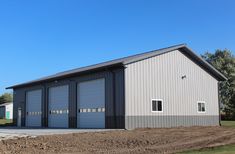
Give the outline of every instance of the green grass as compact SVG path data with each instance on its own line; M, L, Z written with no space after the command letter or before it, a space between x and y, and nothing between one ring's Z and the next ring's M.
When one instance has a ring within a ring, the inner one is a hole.
M0 119L0 127L2 125L3 126L9 124L13 123L12 122L12 120L2 119Z
M235 121L221 121L222 126L226 127L230 127L235 128Z
M205 149L192 151L188 151L180 153L181 154L234 154L235 152L235 145L225 145L227 146L222 146L218 147Z

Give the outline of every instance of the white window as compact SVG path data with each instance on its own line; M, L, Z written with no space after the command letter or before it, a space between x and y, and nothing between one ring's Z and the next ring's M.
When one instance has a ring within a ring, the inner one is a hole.
M206 112L206 106L204 101L198 101L197 103L198 107L198 111L199 113L203 113Z
M152 110L151 108L152 112L162 112L163 110L163 103L162 99L152 99L151 104L152 102L151 106Z

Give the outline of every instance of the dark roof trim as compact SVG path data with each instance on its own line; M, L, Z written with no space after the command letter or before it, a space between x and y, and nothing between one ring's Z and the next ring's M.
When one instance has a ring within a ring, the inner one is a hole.
M64 72L58 73L54 75L49 76L35 80L20 84L5 88L7 89L22 88L22 87L31 86L37 84L43 84L45 82L51 82L67 78L68 77L73 77L79 74L79 75L86 74L90 73L104 70L108 70L112 68L116 68L119 67L117 68L123 67L123 64L121 63L117 63L117 64L105 66L101 66L98 68L94 68L89 66L90 69L85 69L86 68L85 66L83 71L75 73L70 73Z
M74 75L80 74L81 73L93 71L119 65L125 65L139 61L149 58L175 50L180 50L187 53L190 56L194 59L202 66L206 69L218 80L226 80L228 79L212 66L200 57L196 55L193 51L186 46L186 44L180 44L178 45L172 46L170 47L152 51L144 53L126 57L106 62L98 64L80 68L67 71L59 73L49 76L35 80L25 83L12 86L7 88L8 89L22 87L34 84L42 83L42 82L55 80L69 76Z
M205 60L193 52L193 50L192 50L186 46L184 48L180 49L181 51L187 55L199 65L206 71L214 77L219 81L225 81L228 79L221 73Z

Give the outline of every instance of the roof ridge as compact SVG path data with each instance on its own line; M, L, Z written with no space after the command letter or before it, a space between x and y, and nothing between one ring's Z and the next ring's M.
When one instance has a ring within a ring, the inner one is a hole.
M160 50L165 50L170 48L174 48L180 46L186 46L186 44L184 43L176 45L175 45L163 48L153 50L145 52L143 52L136 54L127 56L120 58L115 59L102 62L94 64L93 64L86 66L78 67L74 69L71 69L66 71L62 71L54 74L55 75L59 75L63 73L69 72L75 70L84 68L93 66L105 63L110 63L108 62L116 61L120 60L134 57L143 55L156 52Z

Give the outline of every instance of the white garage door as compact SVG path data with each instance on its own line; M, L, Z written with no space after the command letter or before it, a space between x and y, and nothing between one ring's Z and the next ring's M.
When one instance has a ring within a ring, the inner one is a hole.
M53 87L49 89L49 105L48 109L49 109L48 123L48 127L61 128L68 128L68 115L69 93L69 89L68 85L63 86Z
M80 128L105 128L105 80L103 79L99 79L97 80L93 80L85 82L82 82L78 84L78 93L77 97L78 101L77 118L77 127Z
M31 127L40 127L41 125L41 119L42 113L41 109L42 103L42 90L33 90L35 91L30 91L26 93L26 126Z

